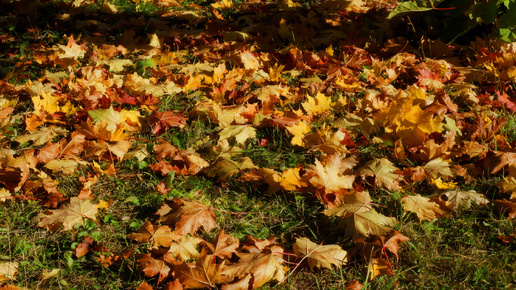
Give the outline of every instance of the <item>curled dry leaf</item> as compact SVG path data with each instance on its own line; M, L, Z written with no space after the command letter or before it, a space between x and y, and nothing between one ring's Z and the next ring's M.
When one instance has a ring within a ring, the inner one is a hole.
M308 238L298 238L295 243L293 247L294 252L298 258L306 259L311 270L315 267L320 269L325 268L331 269L333 264L339 268L347 262L347 251L343 250L340 246L336 245L319 245L310 241Z

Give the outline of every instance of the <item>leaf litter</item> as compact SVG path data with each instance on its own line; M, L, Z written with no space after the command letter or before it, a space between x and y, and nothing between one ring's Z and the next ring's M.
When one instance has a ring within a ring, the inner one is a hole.
M209 6L162 0L159 18L124 19L103 17L116 14L116 7L106 2L101 10L100 26L89 35L74 33L65 37L66 41L52 46L34 42L31 64L48 69L39 78L24 82L24 74L13 75L18 86L4 78L0 84L0 127L2 131L0 163L1 202L35 199L48 209L37 217L38 225L51 231L72 231L87 220L97 223L98 209L109 208L106 202L93 203L90 188L102 174L117 177L122 159L152 160L151 169L165 178L171 174L214 179L224 188L230 181L265 185L267 194L283 192L300 196L315 196L326 209L321 213L337 221L337 225L357 246L347 250L336 244L317 244L305 237L298 237L292 248L273 238L261 240L250 237L245 244L222 229L211 206L184 198L168 198L159 210L157 222L146 222L140 230L126 236L148 251L139 255L128 249L115 255L89 237L75 252L78 258L94 251L105 253L96 259L107 267L134 255L144 276L151 277L173 289L186 288L254 289L270 282L283 282L301 265L310 269L342 267L361 252L369 264L371 277L395 274L389 259L397 257L400 245L410 239L400 233L398 217L386 216L372 198L382 203L381 192L402 192L401 203L406 214L413 213L421 222L445 217L456 211L492 203L510 218L516 217L516 208L513 149L516 141L507 139L501 129L506 123L502 110L514 111L515 45L477 39L466 47L458 44L444 45L431 58L386 36L374 44L366 44L362 34L375 31L389 34L387 20L378 19L380 26L362 25L372 12L387 15L393 5L356 1L345 4L337 13L323 3L307 11L290 0L277 4L245 0L237 7L233 1L219 1ZM261 168L241 152L256 140L261 130L278 128L296 151L311 154L313 163L287 168ZM160 138L165 134L185 129L196 121L217 127L208 153L193 147L180 149ZM59 176L75 174L81 168L89 173L79 197L65 197L55 185ZM467 188L472 181L481 177L499 176L499 194L488 196ZM56 13L56 23L90 31L85 22ZM15 279L17 262L1 263L1 281ZM109 20L125 31L124 36L114 40L106 37ZM151 137L152 150L145 150L137 141L141 133ZM177 109L159 107L169 97L185 103ZM86 17L95 17L81 0L72 3ZM288 268L287 255L295 255L296 267ZM219 232L214 239L202 238L201 232ZM152 21L145 35L138 31ZM164 182L158 191L163 194L168 190ZM366 153L371 148L381 148L375 154ZM139 288L151 287L145 281ZM12 131L15 123L22 130ZM465 59L464 53L477 56Z

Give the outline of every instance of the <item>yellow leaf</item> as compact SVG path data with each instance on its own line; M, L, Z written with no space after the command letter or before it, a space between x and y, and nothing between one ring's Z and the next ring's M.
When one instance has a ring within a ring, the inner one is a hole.
M302 180L299 173L301 168L290 168L285 170L282 174L280 181L280 185L284 190L291 191L299 189L307 186L306 182Z
M108 209L110 206L110 202L104 201L105 200L100 200L98 204L95 206L99 209Z
M234 137L237 143L242 144L244 144L247 139L254 139L256 136L256 129L253 127L245 125L232 125L234 126L229 126L223 129L219 134L219 141L226 139L228 139Z
M42 111L44 111L50 114L53 114L59 111L59 99L44 91L42 91L40 96L35 96L31 97L32 101L34 105L34 111L37 115L38 114Z
M309 96L307 96L308 101L301 104L308 115L317 115L330 110L330 108L335 104L331 102L331 98L326 96L319 92L318 92L315 98L313 98Z
M303 121L299 121L298 124L292 125L288 127L286 127L287 131L293 135L294 135L291 141L291 144L294 145L302 146L304 145L303 138L305 135L311 131L311 129L307 123Z
M446 182L442 181L441 177L437 178L438 179L431 178L431 183L435 185L437 188L442 189L451 189L457 187L457 183L455 182Z
M44 167L49 169L53 171L53 173L61 172L68 175L72 174L76 171L79 164L84 165L88 163L83 161L78 161L70 159L63 159L61 160L50 160Z
M52 269L51 271L47 270L43 270L45 271L38 277L42 280L47 280L51 278L55 277L59 274L60 270L61 269Z
M255 70L259 69L260 65L260 61L250 52L249 51L245 51L241 53L241 59L243 63L246 70Z

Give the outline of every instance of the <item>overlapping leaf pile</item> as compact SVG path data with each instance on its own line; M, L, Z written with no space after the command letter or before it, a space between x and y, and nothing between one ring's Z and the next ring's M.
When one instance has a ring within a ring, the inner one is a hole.
M94 30L87 20L95 16L82 10L77 19L64 12L56 17L55 22L95 33L69 36L66 44L35 47L32 63L49 70L41 78L16 86L3 79L0 88L0 127L2 131L0 163L0 199L35 199L49 209L40 216L39 226L54 230L71 230L87 218L95 221L98 209L110 206L105 202L93 205L91 187L101 175L117 175L118 163L133 159L150 162L150 168L164 178L171 174L217 179L223 187L240 182L251 182L260 194L272 194L281 191L297 195L315 196L325 207L324 214L337 220L338 225L357 245L352 252L368 261L373 276L394 273L389 259L398 255L398 243L409 239L397 231L396 218L388 216L371 200L393 191L401 192L404 212L413 212L421 222L449 215L457 210L490 203L516 217L516 161L515 144L500 132L505 122L503 112L516 110L513 84L516 80L516 45L474 42L471 51L433 41L435 58L422 58L396 40L372 44L368 51L360 48L365 42L363 35L373 31L388 33L387 22L360 28L361 20L376 13L385 19L388 9L357 2L334 13L325 4L307 12L289 2L283 5L249 1L236 8L231 1L220 1L208 7L192 6L154 18L122 19L115 24L125 35L113 41L104 36L115 26L106 24L115 7L106 4ZM212 242L195 235L201 230L212 231L218 227L212 207L184 199L169 199L158 212L159 220L146 223L139 232L128 235L133 241L149 244L149 253L136 257L145 277L157 276L173 289L219 287L226 289L253 289L271 281L283 282L289 271L284 254L289 252L310 268L342 267L352 256L338 245L319 245L300 237L291 250L274 239L260 240L249 237L245 244L221 230ZM313 163L290 168L266 168L243 152L252 143L267 148L268 138L257 139L257 133L278 128L296 149L313 155ZM192 147L182 151L160 136L171 130L181 131L197 122L214 126L216 133L209 139L192 140ZM55 176L74 174L78 168L88 168L89 176L81 177L82 191L68 201L60 192ZM500 194L487 197L473 190L461 190L476 178L498 175ZM80 245L75 255L109 251L91 240ZM129 252L98 259L106 267L133 254ZM180 109L174 110L162 104L170 97ZM380 148L383 154L369 154L366 148ZM474 60L458 56L472 52L478 57ZM167 193L164 182L155 190Z

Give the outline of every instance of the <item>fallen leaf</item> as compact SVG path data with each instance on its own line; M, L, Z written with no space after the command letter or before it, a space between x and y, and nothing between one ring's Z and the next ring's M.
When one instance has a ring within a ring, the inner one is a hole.
M399 189L399 182L400 176L398 173L394 173L398 170L388 159L384 157L384 158L373 160L369 162L360 169L360 172L365 176L370 176L375 178L375 185L387 188L393 190Z
M62 205L59 209L53 210L48 210L43 214L41 219L38 224L38 226L46 228L54 232L61 228L64 230L72 230L75 225L80 224L84 226L84 218L96 221L97 207L88 200L80 199L76 197L72 197L69 204Z
M161 281L168 277L171 270L171 268L162 260L152 258L150 254L141 254L137 256L137 259L139 267L146 277L152 277L158 275L158 281Z
M12 280L17 276L19 263L17 262L3 262L1 263L0 264L0 282L3 282L8 280Z
M218 225L215 219L215 215L212 209L200 203L193 201L189 201L178 198L167 199L164 204L157 213L160 215L160 222L168 225L175 226L175 233L179 235L194 234L202 226L206 231L210 231Z
M178 265L174 267L175 275L180 282L184 285L186 289L212 288L222 282L221 275L225 262L223 260L221 264L216 264L213 256L207 254L203 250L195 266L191 267L185 263Z
M438 204L430 200L430 198L421 196L420 195L410 196L406 196L402 197L401 201L403 205L404 212L415 212L417 215L420 221L427 220L431 221L444 215L445 213L439 206Z
M298 238L295 243L293 247L294 252L298 258L307 259L309 267L313 270L314 266L320 269L325 268L331 269L333 264L339 268L343 266L347 261L347 252L337 245L319 245L310 241L308 238Z

